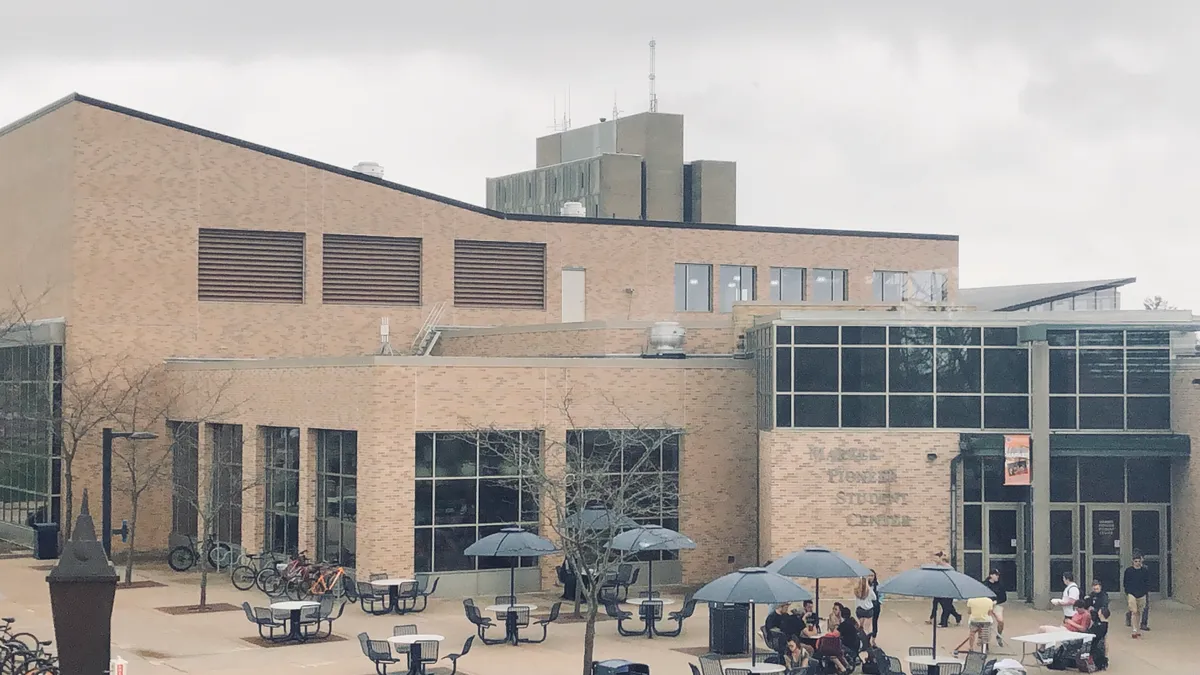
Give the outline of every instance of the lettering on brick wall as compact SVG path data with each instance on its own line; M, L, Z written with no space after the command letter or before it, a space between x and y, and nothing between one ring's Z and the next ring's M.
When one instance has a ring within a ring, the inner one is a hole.
M835 502L846 515L846 523L851 528L913 528L915 518L910 511L910 493L899 491L901 480L898 470L889 465L889 461L880 450L861 448L825 448L811 447L809 451L810 459L814 464L823 465L829 483L839 488L835 494Z

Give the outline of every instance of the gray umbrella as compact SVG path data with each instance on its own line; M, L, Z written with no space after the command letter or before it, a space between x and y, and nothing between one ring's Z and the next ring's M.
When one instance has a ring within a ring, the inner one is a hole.
M636 522L629 518L615 513L602 504L590 503L581 510L567 516L563 521L565 528L573 530L608 532L620 532L637 526Z
M721 577L700 588L693 596L696 601L718 603L749 604L751 609L750 620L750 646L752 665L756 662L755 636L754 629L756 622L755 603L776 604L787 602L800 602L813 599L811 593L788 578L759 567L750 567Z
M475 557L505 557L512 558L510 569L510 596L515 596L515 568L520 557L537 557L557 552L559 549L550 541L518 527L510 526L502 529L497 533L483 537L463 550L465 555Z
M816 580L816 611L819 616L820 580L832 578L859 578L869 576L870 570L857 561L831 549L819 546L809 546L798 552L792 553L767 566L768 570L788 577L809 578Z
M656 525L640 525L616 535L609 543L610 548L617 550L635 553L645 551L674 551L696 549L696 543L688 537L676 531ZM649 560L648 565L648 584L649 597L653 597L652 593L653 571L653 560Z
M918 568L903 572L880 584L879 591L891 595L928 598L948 598L954 600L962 600L982 597L995 598L994 593L983 583L946 565L925 564ZM933 626L933 648L936 653L938 623L934 621Z

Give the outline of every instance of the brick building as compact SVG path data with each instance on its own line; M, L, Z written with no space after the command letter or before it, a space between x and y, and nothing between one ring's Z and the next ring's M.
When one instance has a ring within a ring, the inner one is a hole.
M633 433L657 435L655 462L639 476L662 486L663 522L694 537L699 548L656 566L656 577L695 582L817 542L847 550L887 575L945 548L971 573L998 566L1026 598L1048 593L1058 570L1108 578L1140 543L1159 572L1160 592L1196 600L1200 587L1197 538L1178 516L1200 503L1190 480L1190 437L1200 431L1200 394L1178 341L1198 328L1190 312L994 312L958 306L958 237L500 213L81 96L71 96L0 130L0 285L22 312L1 338L0 535L28 540L30 521L62 519L62 441L53 424L72 409L74 379L119 366L160 371L158 440L138 447L171 453L173 482L147 493L138 527L142 548L165 548L171 535L197 532L196 507L177 496L193 491L218 503L218 538L251 551L307 549L317 557L370 569L439 573L448 592L485 592L503 575L460 555L462 546L508 522L546 529L546 506L528 497L520 472L490 465L482 450L489 433L540 444L546 454L624 445ZM999 478L1004 435L1033 437L1033 488L1005 487ZM647 332L659 321L683 326L685 358L646 358ZM74 460L75 489L98 489L99 442L90 437ZM521 571L525 588L549 583L554 560ZM380 322L387 318L389 342L381 345ZM1031 542L1049 539L1043 558ZM612 478L628 479L618 461Z

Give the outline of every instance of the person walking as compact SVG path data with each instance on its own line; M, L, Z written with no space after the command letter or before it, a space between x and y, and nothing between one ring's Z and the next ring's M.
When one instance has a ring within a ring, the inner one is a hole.
M1004 645L1003 639L1004 621L1003 605L1007 600L1007 592L1000 580L1000 573L998 569L992 569L984 583L994 595L994 604L991 613L995 620L995 637L998 646L1003 647Z
M1148 623L1148 595L1150 583L1149 571L1144 565L1144 560L1140 551L1134 550L1132 565L1123 572L1123 587L1127 597L1127 610L1125 620L1126 626L1132 628L1132 638L1140 638L1141 632L1150 630ZM1137 623L1132 623L1136 617Z
M942 611L939 626L944 628L948 626L948 621L950 616L954 616L956 621L956 625L961 625L962 617L955 608L952 599L948 598L933 598L930 617L926 624L932 624L936 619L939 606ZM950 567L950 562L943 551L938 551L934 556L934 564Z
M875 599L872 611L872 628L871 637L877 637L883 597L878 588L878 583L876 571L871 568L868 580L870 585L875 595Z
M1060 599L1052 599L1051 603L1062 608L1064 623L1072 619L1075 614L1075 608L1081 597L1080 589L1078 585L1075 581L1073 572L1068 571L1062 574L1062 580L1064 584L1064 589Z

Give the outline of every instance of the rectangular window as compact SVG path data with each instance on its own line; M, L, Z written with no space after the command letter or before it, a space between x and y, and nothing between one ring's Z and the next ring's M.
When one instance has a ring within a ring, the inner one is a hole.
M712 310L711 299L712 265L687 263L675 263L675 312L708 312Z
M934 428L934 405L932 396L904 395L890 395L889 400L889 426L893 428Z
M886 392L887 358L886 348L843 347L841 351L841 392Z
M908 273L908 287L907 294L913 301L931 303L948 301L949 297L948 277L944 272L934 271L923 271Z
M169 421L167 425L171 440L172 464L172 533L189 536L198 536L199 510L199 465L198 450L199 432L197 423Z
M60 418L62 406L61 360L61 347L46 345L22 345L0 348L0 521L20 527L31 527L33 523L57 522L61 519L59 494L61 489L61 436L53 432L55 420Z
M215 523L211 526L218 542L241 546L243 491L243 431L241 425L229 424L208 424L212 449L211 497L215 506Z
M357 433L353 431L343 431L319 429L315 432L317 471L316 545L318 561L354 568L356 561L356 496L357 474Z
M839 351L837 347L825 348L795 348L793 357L794 383L794 390L800 392L837 392L839 388Z
M787 267L772 267L770 271L771 275L770 285L771 301L788 304L797 304L805 301L805 268Z
M813 287L812 298L813 302L823 303L844 302L848 301L847 284L847 270L841 269L818 269L813 269Z
M455 240L454 245L454 305L462 307L545 310L546 244L534 242Z
M500 531L504 526L515 525L534 532L539 530L539 506L535 475L541 459L542 441L540 431L507 431L479 432L416 433L415 530L415 573L447 572L508 567L508 559L467 557L461 551L478 539ZM521 567L537 566L536 559L520 559Z
M230 301L286 303L304 303L305 234L297 232L200 228L198 236L198 300L203 301Z
M421 305L421 267L422 239L412 238L334 234L324 234L323 239L322 261L323 303L410 305Z
M720 265L720 299L719 312L731 312L735 302L756 301L756 268L752 266L728 265Z
M298 551L299 541L299 515L300 463L299 429L287 427L261 427L262 440L264 451L264 536L263 551L291 555Z
M681 431L673 429L594 429L590 430L568 430L567 435L567 481L566 506L569 513L577 512L591 502L600 501L625 505L624 512L637 523L658 525L678 530L679 516L679 476ZM658 560L675 559L678 555L673 552L643 552L636 555L637 560Z
M906 300L907 273L894 271L876 271L873 275L873 298L874 302L891 303L902 302Z

